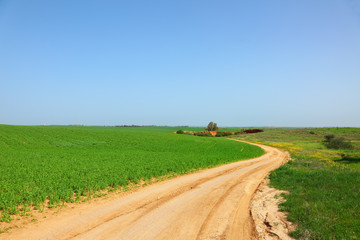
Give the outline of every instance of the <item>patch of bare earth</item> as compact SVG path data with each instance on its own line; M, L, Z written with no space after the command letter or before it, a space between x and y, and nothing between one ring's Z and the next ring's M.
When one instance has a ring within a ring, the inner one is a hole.
M290 222L286 220L286 213L279 211L278 205L285 200L279 195L283 193L288 194L286 191L281 191L274 188L268 187L269 179L265 178L261 183L256 191L251 203L250 208L251 214L255 224L255 229L258 236L257 239L262 240L279 240L277 239L285 240L289 240L293 239L288 235L291 231L295 230L296 226Z

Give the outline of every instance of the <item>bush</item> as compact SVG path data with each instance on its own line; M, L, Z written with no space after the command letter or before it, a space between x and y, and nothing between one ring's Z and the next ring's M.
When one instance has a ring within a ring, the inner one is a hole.
M218 137L220 137L232 135L232 134L233 133L224 131L222 132L217 132L215 136Z
M328 134L330 135L326 135L325 138L324 144L327 148L332 149L353 149L353 144L352 146L351 142L347 141L342 137L336 137L332 134Z
M263 132L263 130L261 129L247 129L249 130L245 130L241 132L248 133L256 133Z
M212 137L211 133L205 132L197 132L193 134L196 136L211 137Z
M329 135L325 135L325 142L329 142L336 137L335 136L334 134L327 134Z
M217 137L221 137L225 136L223 132L217 132L215 136Z
M184 134L184 131L183 130L179 130L175 133L180 134Z

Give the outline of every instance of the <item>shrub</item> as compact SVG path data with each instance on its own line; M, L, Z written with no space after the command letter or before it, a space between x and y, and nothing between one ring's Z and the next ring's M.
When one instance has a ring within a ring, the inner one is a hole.
M352 146L351 142L347 141L342 137L336 137L332 134L330 134L325 136L324 144L327 148L332 149L353 149L353 144Z
M335 136L334 134L327 134L329 135L325 135L325 142L329 142L336 137Z
M245 133L254 133L263 132L263 130L261 129L249 129L247 130L242 131Z
M232 135L232 134L233 133L224 131L222 132L217 132L215 136L218 137L220 137Z
M225 136L223 132L217 132L215 136L217 137L221 137Z
M217 123L210 122L208 125L206 130L209 131L217 131L218 129Z
M184 134L184 131L183 130L179 130L175 133L180 134Z
M212 137L211 133L205 132L197 132L193 134L196 136L211 137Z

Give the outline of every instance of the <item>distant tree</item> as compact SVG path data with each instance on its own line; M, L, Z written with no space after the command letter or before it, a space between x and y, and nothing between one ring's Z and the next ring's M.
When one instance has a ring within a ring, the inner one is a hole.
M207 127L207 130L210 131L217 131L218 129L218 127L216 123L210 122Z
M209 122L208 126L206 130L211 131L212 131L212 130L214 127L214 123L213 122Z

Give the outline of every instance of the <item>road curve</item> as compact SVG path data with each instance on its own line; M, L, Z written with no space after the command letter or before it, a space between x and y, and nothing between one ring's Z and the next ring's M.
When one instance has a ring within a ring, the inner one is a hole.
M259 184L269 171L277 168L288 159L288 154L273 147L258 145L266 151L265 155L254 159L232 163L186 175L150 185L128 194L121 194L81 204L72 209L65 209L57 214L8 232L0 234L0 239L119 239L123 240L148 239L164 240L173 239L189 240L194 239L202 240L209 239L256 239L253 222L249 210L250 203L252 196Z

